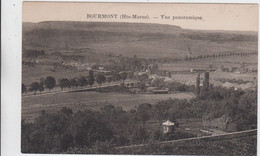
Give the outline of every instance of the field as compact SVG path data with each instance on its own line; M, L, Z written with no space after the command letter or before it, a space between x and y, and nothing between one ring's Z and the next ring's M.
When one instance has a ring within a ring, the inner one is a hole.
M234 67L240 67L244 61L244 66L249 68L253 68L257 69L257 64L258 60L257 55L251 55L249 56L231 56L220 58L211 58L200 60L189 61L188 63L186 62L180 62L164 64L161 64L160 69L164 70L175 71L188 71L192 68L196 69L197 68L205 68L210 67L210 65L214 67L220 67L221 65L225 67L231 66Z
M193 97L193 93L187 93L165 94L137 94L117 93L107 92L109 93L89 92L74 92L72 93L67 93L55 95L48 95L40 96L32 97L34 96L23 98L22 101L22 117L28 121L32 121L36 116L38 116L41 110L45 110L48 112L54 112L61 109L63 107L67 107L73 109L74 112L87 109L97 110L105 105L112 104L117 107L121 107L125 110L129 110L143 103L149 103L153 104L161 100L169 99L170 98L189 99Z
M79 71L75 72L75 70L71 70L67 69L59 68L54 72L51 71L52 68L53 70L53 66L47 65L35 65L34 67L23 65L22 72L23 72L22 77L22 82L27 85L28 85L35 81L39 81L41 78L45 78L48 76L52 76L56 78L57 81L60 78L72 78L82 76L86 76L88 75L88 71Z

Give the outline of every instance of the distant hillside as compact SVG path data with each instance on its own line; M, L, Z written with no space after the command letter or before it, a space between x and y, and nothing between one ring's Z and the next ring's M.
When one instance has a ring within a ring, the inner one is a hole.
M139 57L180 57L194 55L194 56L207 53L215 53L229 51L240 51L257 50L257 33L251 32L239 32L217 31L199 31L183 29L177 26L154 24L128 23L80 22L42 22L38 23L23 23L23 49L43 49L47 51L58 51L62 52L67 50L74 51L101 53L113 53L117 55L121 54L125 56L131 56L136 55Z

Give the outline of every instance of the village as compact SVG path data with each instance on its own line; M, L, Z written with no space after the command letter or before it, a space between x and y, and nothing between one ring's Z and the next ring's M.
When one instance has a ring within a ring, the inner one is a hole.
M230 153L234 147L250 146L254 147L255 136L257 125L257 53L257 33L249 32L218 32L189 30L176 26L136 23L62 22L55 22L25 23L23 44L21 93L22 97L22 148L22 153L50 153L139 154L165 154L160 151L172 154L171 150L186 148L182 154L194 154L193 150L189 153L189 149L197 150L203 147L219 147L215 153L211 153L211 148L205 149L206 154L218 154L223 151ZM246 149L244 153L253 153ZM233 138L238 140L228 140Z
M210 72L211 78L210 76L211 84L216 86L220 86L230 88L239 89L254 89L256 86L256 76L249 76L250 78L243 79L244 75L256 75L257 70L254 66L248 65L244 62L240 65L213 65L211 64L207 66L195 68L183 68L183 70L179 70L175 71L171 69L164 69L162 63L149 63L143 59L137 58L123 58L118 62L112 62L98 63L94 62L86 63L82 63L75 61L67 61L63 60L59 63L55 61L54 67L50 69L53 73L58 68L62 68L75 71L76 72L87 73L92 70L93 70L95 74L101 74L105 76L108 83L112 81L116 81L116 77L112 80L113 75L119 74L126 73L127 77L124 79L135 80L135 83L127 84L127 86L138 89L131 89L130 92L133 93L145 93L164 93L166 94L173 91L166 85L163 86L163 83L169 83L174 82L189 86L195 86L196 75L200 73ZM24 64L32 65L39 65L50 64L50 61L44 62L44 60L34 59L28 59L23 61ZM187 79L179 78L181 74ZM135 64L131 64L133 61ZM161 82L161 85L157 84ZM26 85L29 87L29 84ZM143 86L142 88L139 86Z

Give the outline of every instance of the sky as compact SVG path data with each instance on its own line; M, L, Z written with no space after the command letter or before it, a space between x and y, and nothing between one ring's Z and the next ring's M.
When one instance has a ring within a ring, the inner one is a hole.
M258 4L205 4L171 3L166 4L164 3L110 3L72 2L23 2L23 22L59 21L79 21L116 22L125 22L148 23L153 23L175 25L179 26L185 29L217 30L252 31L258 31ZM117 19L101 19L87 18L87 14L118 14ZM149 16L149 19L119 19L118 17L123 14L131 16L134 15ZM190 19L172 19L173 16L202 17L198 20ZM162 15L169 16L170 19L161 19Z

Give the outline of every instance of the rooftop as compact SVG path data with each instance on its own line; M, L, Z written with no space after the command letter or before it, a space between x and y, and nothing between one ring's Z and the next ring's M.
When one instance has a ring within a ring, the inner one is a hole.
M165 126L173 126L176 125L172 122L168 120L162 124Z

